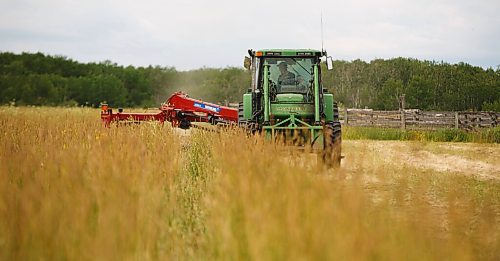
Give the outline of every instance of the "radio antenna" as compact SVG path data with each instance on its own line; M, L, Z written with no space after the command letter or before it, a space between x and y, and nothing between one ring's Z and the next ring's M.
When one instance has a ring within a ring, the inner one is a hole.
M321 49L323 53L324 51L324 43L323 28L323 21L322 10L321 12L320 18L321 26Z

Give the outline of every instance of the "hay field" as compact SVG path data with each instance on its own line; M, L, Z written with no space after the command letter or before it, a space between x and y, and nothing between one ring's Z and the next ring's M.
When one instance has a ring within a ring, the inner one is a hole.
M433 259L466 260L477 259L500 260L500 148L498 144L448 143L344 140L343 147L345 159L340 170L328 170L316 162L317 156L264 142L260 137L246 137L236 130L217 134L193 130L189 134L169 127L150 124L106 129L101 126L98 110L49 108L0 108L0 260L120 260L251 259L255 260L316 259L369 259L410 260Z

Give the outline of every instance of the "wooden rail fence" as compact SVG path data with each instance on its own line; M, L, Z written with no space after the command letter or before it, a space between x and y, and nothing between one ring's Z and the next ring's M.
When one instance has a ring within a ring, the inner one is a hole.
M471 130L479 128L489 128L498 126L500 116L500 112L470 112L430 111L424 111L412 109L411 110L387 111L376 111L369 109L347 109L346 107L340 115L340 120L344 125L353 126L378 127L391 128L414 129L426 129L449 128L453 128Z

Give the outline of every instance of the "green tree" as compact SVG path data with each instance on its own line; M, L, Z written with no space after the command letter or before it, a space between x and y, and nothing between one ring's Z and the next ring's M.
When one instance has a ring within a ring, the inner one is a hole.
M424 110L430 109L430 106L432 102L431 96L432 88L432 83L431 81L419 76L414 76L410 81L407 89L405 98L407 103L407 108L418 108Z
M374 105L374 109L389 110L394 110L399 108L399 98L403 93L403 82L400 80L392 79L388 79L383 85L377 96L377 101Z

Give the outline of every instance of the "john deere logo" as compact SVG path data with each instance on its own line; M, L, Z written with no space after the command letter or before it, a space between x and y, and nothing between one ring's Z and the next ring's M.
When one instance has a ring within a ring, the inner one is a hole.
M279 111L304 111L306 110L302 107L277 107L276 110Z

